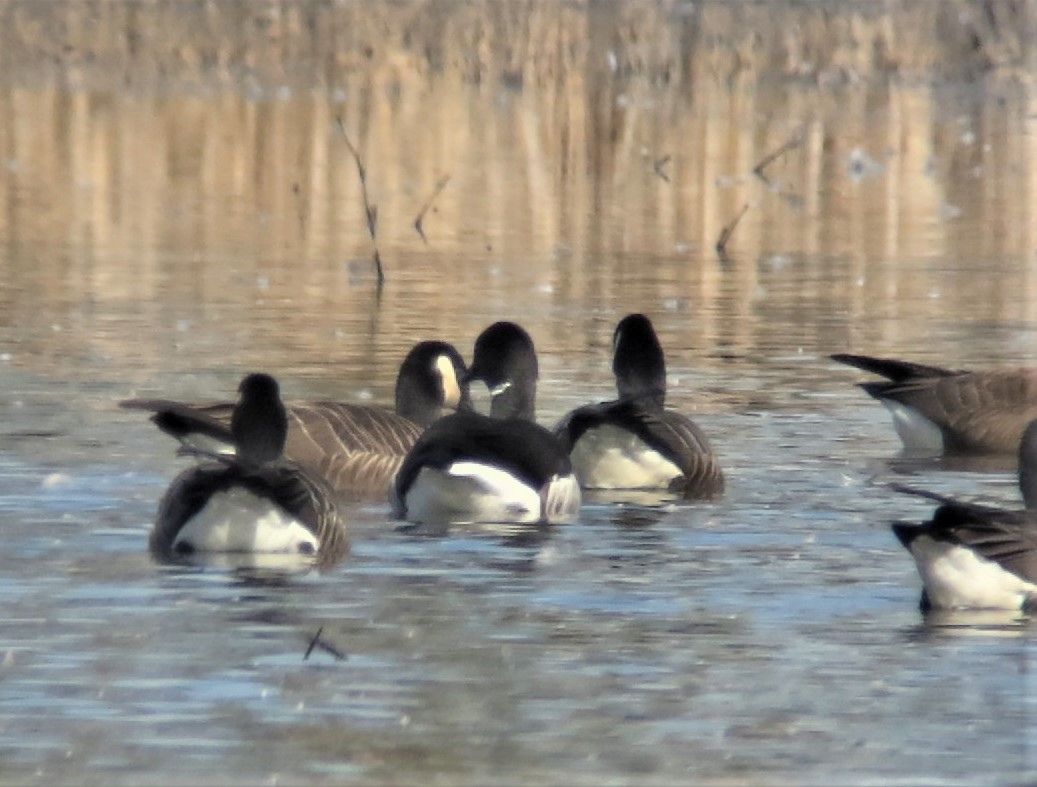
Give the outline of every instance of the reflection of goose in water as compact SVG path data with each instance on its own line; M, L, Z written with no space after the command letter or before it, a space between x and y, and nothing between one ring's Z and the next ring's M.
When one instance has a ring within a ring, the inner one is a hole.
M444 417L429 427L408 455L393 485L392 498L394 511L399 518L422 523L516 522L521 523L561 523L575 520L582 497L567 454L551 433L534 422L538 367L534 346L528 334L515 323L498 322L486 329L476 341L469 379L483 380L492 394L490 416L472 412L460 412Z
M384 501L391 480L425 427L446 413L470 407L463 360L453 345L437 341L427 341L416 344L401 364L396 385L396 411L356 403L322 402L291 403L288 407L288 433L284 456L321 475L341 497ZM233 403L193 405L167 400L134 399L122 402L122 407L152 411L155 425L187 446L228 453L234 450L230 426Z
M347 553L346 525L335 503L334 494L322 479L282 455L287 433L287 418L276 381L267 374L250 374L240 384L240 400L234 408L230 427L238 452L233 456L195 452L207 460L184 471L174 480L160 502L158 515L149 541L153 555L162 560L192 559L202 556L267 556L254 562L265 567L293 567L300 558L327 569ZM253 557L229 560L234 565L251 565Z
M718 461L705 435L695 423L681 413L665 408L666 374L664 353L650 320L642 314L631 314L619 321L613 336L614 355L613 366L619 399L580 407L566 415L554 430L570 454L575 472L583 488L601 490L667 490L687 499L716 498L724 491L724 478Z
M834 354L832 360L883 376L888 380L862 383L859 387L888 408L892 415L895 428L907 450L936 453L993 454L1015 454L1026 426L1037 417L1037 369L1019 368L978 371L951 370L904 361L849 354Z
M1031 610L1037 602L1037 424L1035 420L1024 432L1019 448L1019 483L1026 509L1012 510L962 502L934 493L902 487L895 489L940 503L931 520L923 523L896 522L892 526L895 535L914 557L924 585L921 604L923 610L961 608Z

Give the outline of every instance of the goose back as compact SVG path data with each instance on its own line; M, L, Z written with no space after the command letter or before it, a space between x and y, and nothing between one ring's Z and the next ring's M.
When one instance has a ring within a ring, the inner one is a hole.
M339 561L348 549L345 521L334 501L333 492L322 479L282 455L288 424L276 381L267 374L251 374L241 382L241 398L232 412L231 431L238 453L230 457L217 454L204 455L205 461L180 473L163 496L149 540L150 551L161 560L181 558L200 552L273 552L313 558L317 566L324 569Z
M415 344L401 365L396 387L396 411L362 404L327 401L289 403L287 407L287 437L284 455L324 479L344 499L382 500L405 456L428 424L450 411L470 409L465 363L453 345L435 340ZM123 401L120 406L152 412L153 423L192 450L233 454L236 446L230 425L235 403L223 402L195 405L161 399L138 399Z
M883 376L887 380L861 383L861 388L888 408L893 416L895 428L908 449L968 454L1010 454L1016 451L1024 429L1037 415L1037 368L1017 368L976 371L954 370L889 359L847 354L834 354L832 360Z
M555 434L571 457L576 475L585 489L665 489L687 499L711 499L724 493L724 479L720 464L704 432L687 416L665 407L666 373L664 352L649 318L641 314L630 314L619 322L613 334L613 369L619 396L616 400L583 406L570 412L555 427Z
M1037 599L1037 499L1033 496L1037 483L1037 425L1037 420L1028 425L1019 444L1019 485L1026 508L1014 510L959 501L946 496L902 486L893 487L899 491L931 500L939 504L931 520L920 523L896 522L892 524L893 533L915 559L924 587L921 605L923 609L961 607L1030 608Z
M392 501L396 516L417 522L521 522L560 523L574 520L581 501L578 483L572 473L570 459L553 434L534 422L537 361L531 337L518 325L500 321L487 328L477 339L468 380L482 380L491 391L491 415L461 411L438 420L425 431L405 460L393 484Z

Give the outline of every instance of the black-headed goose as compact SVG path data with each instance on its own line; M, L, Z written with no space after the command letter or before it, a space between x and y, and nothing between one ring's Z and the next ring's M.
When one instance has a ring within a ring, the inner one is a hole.
M863 390L886 406L892 414L894 426L906 449L918 452L960 454L1011 454L1016 451L1023 431L1037 416L1037 368L1011 368L982 371L952 370L897 360L850 354L835 354L830 357L838 362L885 377L885 381L866 382L859 385Z
M570 455L576 475L585 489L667 489L686 499L705 499L720 496L724 489L724 477L717 458L704 434L695 423L681 413L665 408L666 372L664 353L650 320L642 314L630 314L618 323L613 336L614 357L613 366L619 399L581 407L567 414L554 429Z
M533 342L522 328L511 322L495 322L477 338L468 379L482 380L491 391L491 415L460 411L431 424L408 455L393 486L391 498L395 515L408 521L427 524L470 523L564 523L576 519L582 497L567 454L551 432L533 422L538 368Z
M283 456L287 430L287 417L276 380L267 374L249 374L239 384L240 398L233 411L231 428L237 448L236 455L209 454L194 449L205 461L182 472L172 483L162 499L149 542L152 553L161 560L195 559L219 554L280 555L310 560L321 569L335 564L347 551L346 525L334 500L334 494L322 479Z
M915 559L924 587L921 602L922 610L959 608L1032 610L1037 604L1037 424L1036 420L1026 427L1019 445L1019 484L1025 506L1024 510L1010 510L958 501L938 494L899 486L897 490L936 501L940 504L930 521L919 523L895 522L892 526L894 534Z
M375 406L336 402L301 402L288 404L288 433L285 456L322 476L340 497L352 499L382 500L404 458L426 427L446 413L470 408L464 360L452 345L438 341L423 341L414 346L401 364L395 390L396 412ZM167 400L137 399L120 402L122 407L151 411L156 425L188 447L233 454L234 448L230 425L233 402L193 405Z

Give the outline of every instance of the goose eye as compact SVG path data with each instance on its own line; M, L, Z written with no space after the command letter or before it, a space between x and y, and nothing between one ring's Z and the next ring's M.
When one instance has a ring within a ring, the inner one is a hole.
M192 555L196 552L194 545L188 541L180 541L175 545L174 550L178 555Z
M310 542L300 542L298 545L298 553L302 555L313 556L316 552L314 544Z

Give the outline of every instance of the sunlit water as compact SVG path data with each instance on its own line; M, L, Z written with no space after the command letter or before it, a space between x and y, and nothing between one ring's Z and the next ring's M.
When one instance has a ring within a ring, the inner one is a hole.
M409 124L449 140L451 132L401 98L395 125L336 96L180 98L137 94L108 103L75 91L8 93L31 129L7 136L0 328L0 602L0 781L5 783L248 784L933 784L1016 783L1037 777L1034 630L1027 619L982 614L922 618L916 570L888 523L928 515L928 503L889 492L890 480L1014 505L1014 471L903 461L887 414L853 385L864 377L829 361L828 353L849 350L966 366L1031 362L1037 347L1032 213L1010 207L1017 167L998 155L1034 149L1033 109L1010 91L948 104L924 87L883 88L867 95L887 109L810 119L820 144L781 172L807 204L712 180L712 172L741 177L788 134L765 139L752 155L678 158L663 181L636 147L610 149L609 178L576 168L557 193L537 179L576 157L553 146L560 120L540 118L526 103L534 89L501 96L450 82L412 99L419 108L455 103L497 134L474 135L472 160L488 166L492 201L479 187L478 167L433 147L423 182L410 181ZM158 498L184 462L140 413L119 411L117 401L135 394L230 398L242 373L259 367L279 375L286 395L390 403L394 368L415 339L453 340L467 357L477 331L498 317L522 321L540 349L539 420L550 425L572 406L610 396L609 343L615 321L634 309L651 315L668 351L671 405L692 414L720 451L729 490L716 504L588 499L576 524L544 530L456 528L440 534L400 528L380 501L350 507L352 554L330 574L290 576L154 565L145 547ZM678 112L674 135L651 143L676 152L689 125L705 123L700 142L768 124L758 113L773 97L737 111L737 91L700 100L732 102L713 128L709 108L648 91L634 94L647 120L626 130L642 142L656 112ZM381 236L388 285L377 296L352 161L338 150L331 165L314 152L341 146L332 117L341 108L352 127L381 129L364 146L383 205ZM410 234L409 220L444 170L438 155L470 174L453 179L427 223L428 246ZM891 126L919 133L920 116L959 142L890 147ZM745 197L754 204L724 259L711 242ZM154 137L133 134L144 118L169 153L160 178L145 167ZM75 159L71 182L45 167L47 144ZM863 170L845 155L857 144L887 158ZM332 182L313 181L304 207L290 185L328 169ZM316 141L297 167L285 151L309 133ZM506 131L524 122L544 125L525 132L521 154ZM962 147L987 166L985 177L959 163ZM52 113L55 95L71 119L70 139ZM185 127L210 129L195 148ZM223 128L222 120L251 114L260 119ZM269 128L273 142L256 143L252 128ZM684 207L722 203L684 220ZM991 138L961 142L963 127ZM240 147L251 164L225 160Z

